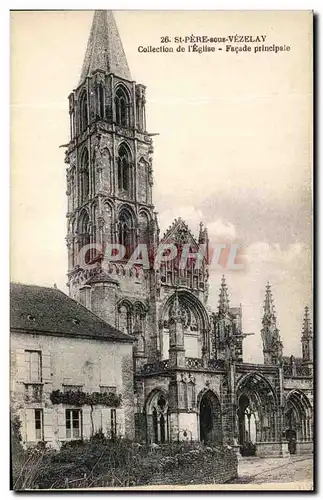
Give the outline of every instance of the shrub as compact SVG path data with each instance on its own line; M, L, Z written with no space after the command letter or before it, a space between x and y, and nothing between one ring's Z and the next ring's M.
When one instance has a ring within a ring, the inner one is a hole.
M118 487L161 483L167 477L170 482L176 484L183 479L187 483L187 477L192 483L192 472L203 470L205 465L215 463L228 458L229 451L220 447L206 449L203 445L194 443L169 443L152 450L149 445L140 445L124 439L111 440L105 437L102 431L98 431L91 439L84 441L68 442L63 445L59 451L44 449L38 446L28 452L18 489L32 488L47 489L72 488L88 488L102 486L114 486Z

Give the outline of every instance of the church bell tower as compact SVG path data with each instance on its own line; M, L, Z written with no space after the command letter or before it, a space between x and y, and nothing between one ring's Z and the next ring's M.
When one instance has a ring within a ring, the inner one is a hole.
M157 227L152 200L152 140L146 129L145 107L146 97L146 86L133 82L113 13L108 11L95 11L87 47L78 85L69 96L70 140L66 153L68 210L67 215L68 281L71 296L113 325L129 333L136 329L145 315L145 303L151 283L147 277L148 270L127 268L126 263L138 243L145 243L151 249L156 242ZM116 263L107 261L104 257L108 244L121 244L124 248L124 253ZM122 317L122 298L129 306ZM141 299L140 306L134 309L134 297Z

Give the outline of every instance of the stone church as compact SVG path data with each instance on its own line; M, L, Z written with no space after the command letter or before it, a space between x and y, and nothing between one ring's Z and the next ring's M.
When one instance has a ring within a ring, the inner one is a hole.
M302 346L302 358L284 356L281 338L277 327L271 287L267 283L261 331L264 360L263 364L243 363L242 308L230 306L225 276L219 285L219 304L215 312L208 305L208 260L209 242L207 230L201 223L199 234L195 236L180 217L161 236L152 197L153 175L153 150L152 135L147 132L145 113L146 101L146 86L133 81L113 14L106 11L95 11L79 82L69 97L70 140L66 150L68 211L67 216L68 282L70 296L115 328L136 338L133 349L135 429L136 440L161 443L171 440L189 439L227 444L241 449L243 453L255 453L260 456L310 451L313 443L313 335L307 307L300 339ZM129 257L138 244L145 244L151 257L160 243L175 245L179 249L188 243L193 253L203 244L207 250L198 269L192 260L183 270L176 259L163 262L158 266L126 265ZM108 262L104 258L106 245L113 243L123 245L126 251L122 258Z

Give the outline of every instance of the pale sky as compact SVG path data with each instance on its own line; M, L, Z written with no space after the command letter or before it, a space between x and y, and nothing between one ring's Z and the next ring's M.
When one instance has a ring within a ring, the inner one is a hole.
M301 355L300 339L304 306L312 304L311 258L312 204L312 104L311 15L305 12L247 12L119 11L115 15L133 79L147 86L147 130L161 135L154 137L154 201L163 233L175 217L182 216L196 233L200 219L208 226L211 243L240 242L248 264L243 271L225 271L232 305L242 304L244 331L256 333L244 341L245 361L262 362L261 317L266 280L271 282L285 354ZM68 95L78 82L93 15L91 11L11 12L11 280L51 286L55 283L66 293L67 254L65 245L66 227L66 196L64 148L58 148L69 141ZM290 45L291 51L278 53L227 53L223 50L209 53L138 53L137 46L160 46L160 37L188 36L192 34L212 36L245 35L267 35L267 44ZM210 306L215 310L222 271L211 271Z

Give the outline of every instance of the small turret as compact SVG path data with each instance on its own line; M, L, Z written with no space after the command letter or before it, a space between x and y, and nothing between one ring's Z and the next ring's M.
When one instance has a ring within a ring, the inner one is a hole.
M202 222L200 222L200 226L199 233L198 241L199 245L204 245L205 247L204 257L205 257L207 265L209 262L209 240L207 228L205 227L204 226Z
M220 289L219 298L218 313L219 317L223 316L227 313L229 312L229 302L228 291L225 279L225 278L224 274L222 277Z
M264 364L277 364L281 362L283 345L280 338L279 331L277 327L277 320L270 283L267 283L266 288L264 305L263 307L264 311L262 321L263 327L261 331L263 344Z

